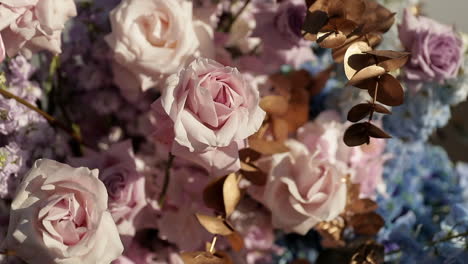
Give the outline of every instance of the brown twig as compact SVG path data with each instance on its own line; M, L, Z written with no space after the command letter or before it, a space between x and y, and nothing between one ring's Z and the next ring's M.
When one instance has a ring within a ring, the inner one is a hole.
M159 199L159 203L160 207L162 207L165 201L168 188L170 180L170 169L171 171L173 161L175 157L170 151L168 155L168 160L166 165L164 179L163 186Z

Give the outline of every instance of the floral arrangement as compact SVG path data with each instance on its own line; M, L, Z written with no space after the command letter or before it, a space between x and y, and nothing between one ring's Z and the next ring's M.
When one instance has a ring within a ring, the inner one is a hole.
M192 264L341 263L465 263L468 256L468 164L452 162L444 149L427 141L433 132L449 123L452 107L466 100L468 93L468 37L454 27L425 17L418 0L0 0L0 263Z

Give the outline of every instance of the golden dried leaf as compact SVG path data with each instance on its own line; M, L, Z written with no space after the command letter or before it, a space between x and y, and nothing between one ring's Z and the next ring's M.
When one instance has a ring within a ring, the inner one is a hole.
M356 200L351 204L350 205L350 210L351 212L359 214L372 212L376 210L377 210L378 206L376 202L370 199L366 198L367 199L360 199Z
M343 231L346 227L344 219L340 216L331 221L325 221L321 222L314 227L315 230L319 232L322 238L321 245L325 248L333 248L342 247L345 245L345 241L342 238Z
M366 9L366 5L364 1L362 0L357 0L351 1L347 0L349 1L344 1L344 7L346 11L346 18L353 21L357 22L358 20L362 18L362 16Z
M264 139L253 138L249 138L249 147L258 152L264 155L271 155L279 153L281 153L289 151L289 150L286 145L280 142L263 140Z
M362 235L367 235L371 236L377 234L381 227L383 227L385 223L382 217L376 213L374 212L369 212L371 213L357 214L356 214L350 217L350 224L353 228L355 232L356 233Z
M328 20L328 16L324 11L316 10L312 11L308 10L303 24L302 29L303 32L307 32L309 36L306 38L312 41L315 41L317 37L317 34L321 28L327 24Z
M231 247L234 251L239 251L244 248L244 241L242 236L237 232L233 232L233 233L227 236L227 238Z
M347 36L340 31L329 31L327 32L319 32L317 35L317 43L323 48L334 48L338 47L342 45L346 42Z
M390 106L397 106L403 104L404 100L404 92L402 87L400 83L396 78L389 74L384 74L379 78L378 82L377 101ZM376 87L370 87L368 90L370 97L374 97Z
M209 232L212 234L214 234L226 236L232 234L234 230L232 228L224 219L212 216L208 216L200 214L196 214L196 216L201 225Z
M368 103L362 103L364 104L359 104L351 108L347 116L347 120L353 122L357 122L369 115L370 113L373 109L373 105Z
M352 256L350 264L379 264L384 263L384 246L375 242L376 241L367 241L367 242L360 246L357 250Z
M276 141L282 142L286 140L287 140L288 136L289 124L284 118L272 118L272 124L273 134Z
M341 32L346 36L350 35L357 27L357 24L350 20L341 17L337 17L329 20L329 24L331 25L340 32Z
M370 45L371 47L375 47L376 46L381 42L382 38L380 35L376 34L367 34L362 36L356 35L350 35L347 39L345 43L341 46L333 49L332 54L334 61L338 63L343 62L345 54L349 46L358 41L364 41Z
M209 253L210 252L206 252L200 251L202 252L187 252L181 253L181 257L184 263L185 264L226 264L226 262L224 259Z
M370 139L367 133L367 122L363 123L359 123L351 125L345 132L343 139L345 144L350 147L357 146L367 143L368 144L370 140Z
M250 148L244 148L239 151L239 156L240 160L248 163L249 162L253 162L257 160L261 157L261 154L258 152Z
M285 114L288 109L288 101L285 97L278 95L269 95L264 97L263 97L260 102L260 106L263 110L269 114L274 115L281 116Z
M369 66L368 60L369 56L354 56L358 54L362 55L365 51L369 51L373 49L365 42L363 41L356 41L350 45L346 52L344 56L344 67L345 73L348 79L351 79L357 72L366 67ZM354 57L350 60L353 55ZM362 59L365 58L365 60Z
M217 212L220 213L224 213L225 209L223 197L223 186L227 176L223 176L216 179L212 181L204 188L203 195L203 200L206 206L213 209Z
M368 79L380 76L386 73L385 69L379 66L375 65L371 65L359 71L349 80L348 85L354 85Z
M223 197L226 216L226 217L230 216L235 209L241 198L241 193L238 184L237 178L235 174L231 172L227 177L224 182L223 187Z
M345 12L342 0L331 0L329 1L328 2L328 6L327 13L329 17L343 17L345 16Z

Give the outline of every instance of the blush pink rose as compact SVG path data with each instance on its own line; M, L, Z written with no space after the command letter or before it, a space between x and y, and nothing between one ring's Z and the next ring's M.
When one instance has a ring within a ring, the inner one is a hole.
M158 140L168 145L172 154L192 161L204 167L211 173L217 176L224 175L239 169L240 165L238 154L239 149L245 147L246 138L258 130L264 119L265 113L259 106L259 91L247 82L237 69L223 66L212 60L200 58L191 63L187 68L174 75L170 76L162 95L152 106L156 120L154 137Z
M298 129L298 140L305 144L311 153L316 153L317 158L323 159L339 166L345 166L351 176L352 183L361 183L361 196L366 197L374 197L376 189L378 185L383 184L382 176L383 170L383 165L388 158L383 153L385 146L385 140L379 139L371 138L370 144L351 148L345 145L343 141L343 135L349 124L341 122L339 114L334 111L324 111L312 122L307 123L302 127Z
M76 6L74 0L0 0L0 32L2 35L6 52L11 57L20 52L27 57L31 56L32 52L43 50L47 50L56 54L61 53L61 33L67 20L77 15Z
M108 264L122 254L123 248L114 222L110 214L107 210L107 193L103 183L98 178L98 171L85 168L74 168L58 162L44 159L36 161L33 167L22 181L11 207L10 224L7 237L2 248L14 251L18 256L28 263L34 264L45 263L85 263Z
M1 33L0 36L0 63L4 61L3 60L5 59L5 49L2 37L1 38Z
M272 216L272 223L274 227L282 229L287 232L293 232L304 235L319 222L332 220L340 214L344 209L346 202L346 185L344 180L347 173L346 169L318 158L308 151L307 147L303 144L295 140L288 140L285 144L289 147L290 151L286 153L275 154L270 158L265 159L260 162L259 166L263 168L269 168L269 174L267 183L259 193L255 195L266 207L270 209Z
M123 95L130 101L136 101L142 92L157 85L169 75L175 73L194 57L199 55L208 56L213 52L213 30L208 24L193 18L193 10L191 1L177 0L148 0L144 1L124 0L110 13L112 32L105 38L114 54L114 62L113 67L115 83L119 86Z
M133 149L130 140L109 146L111 147L107 151L100 153L90 153L83 158L75 159L71 160L73 164L100 169L99 179L104 183L109 197L108 202L109 210L116 224L121 235L134 235L137 228L133 222L142 209L147 205L145 191L145 177L137 171Z

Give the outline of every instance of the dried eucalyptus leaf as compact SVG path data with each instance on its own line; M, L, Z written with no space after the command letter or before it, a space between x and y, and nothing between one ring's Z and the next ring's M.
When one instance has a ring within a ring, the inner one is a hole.
M379 66L375 65L371 65L359 71L349 80L348 84L351 85L364 81L364 80L372 78L377 77L386 73L385 69Z
M226 262L224 259L217 256L213 255L208 252L205 252L201 251L199 252L187 252L181 253L181 257L184 263L185 264L226 264Z
M200 214L196 214L196 216L201 225L209 232L212 234L226 236L232 234L234 230L232 228L225 220L217 217L212 216L208 216Z
M338 31L330 31L326 32L319 32L317 35L317 43L323 48L334 48L338 47L342 45L346 42L347 37L342 32Z
M368 123L368 128L367 132L370 137L377 138L390 138L392 137L381 129L374 125L370 123Z
M372 104L364 103L363 104L359 104L351 108L347 116L347 120L353 122L357 122L369 115L372 110L373 110L373 106Z
M344 67L345 73L348 79L352 78L356 72L368 66L369 66L368 61L369 56L364 56L365 59L363 61L363 57L356 57L350 60L350 57L357 54L361 54L366 51L370 51L372 49L366 42L362 41L356 41L349 46L344 56Z
M244 240L242 236L237 232L233 232L233 233L227 236L227 238L232 249L234 249L234 251L239 251L243 249L244 247Z
M374 104L373 106L375 111L379 113L386 114L392 114L392 112L388 109L382 105L378 104Z
M279 153L281 153L289 151L289 149L283 143L274 141L269 141L261 139L255 138L249 138L249 146L256 151L264 155L271 155Z
M377 210L378 206L376 202L370 199L366 198L364 199L355 200L350 206L350 210L354 213L362 214L363 213L369 213L374 211Z
M289 124L287 120L283 118L272 118L272 125L273 135L276 141L283 142L288 138L289 126Z
M404 100L404 92L402 87L400 83L396 78L389 74L385 74L380 77L378 82L377 101L390 106L397 106L403 104ZM368 89L370 97L374 97L376 87Z
M258 152L250 148L244 148L239 151L239 156L240 160L249 163L247 162L252 162L257 160L261 157L261 153Z
M280 116L285 114L288 109L288 101L285 97L278 95L269 95L264 97L263 97L260 102L260 106L263 110L269 114L274 115Z
M374 212L369 212L371 213L357 214L353 215L350 219L350 223L356 233L362 235L369 235L371 236L377 234L382 227L383 227L385 223L382 217L376 213Z
M376 241L368 241L362 245L357 249L356 253L352 256L350 264L379 264L384 263L384 246L375 242Z
M343 33L346 36L350 35L354 30L358 27L357 24L350 20L343 18L333 18L329 20L329 24L333 25L338 31Z
M407 62L409 58L409 56L407 55L401 57L387 60L379 63L378 65L386 69L387 73L388 72L394 71L404 66Z
M235 174L231 172L227 177L224 182L223 187L223 197L226 216L226 217L230 216L235 209L239 202L241 198L241 193L238 184L237 178Z
M345 132L344 137L344 141L346 145L351 147L356 146L358 146L366 143L368 144L370 140L369 136L367 134L367 122L363 123L359 123L351 125Z
M240 172L244 177L245 179L249 180L252 184L262 186L266 184L267 178L267 174L265 173L257 167L255 165L247 163L241 161L241 168Z
M223 186L227 176L223 176L216 179L212 181L204 188L203 195L203 200L206 206L213 209L217 212L220 213L224 213L225 209L223 197Z

